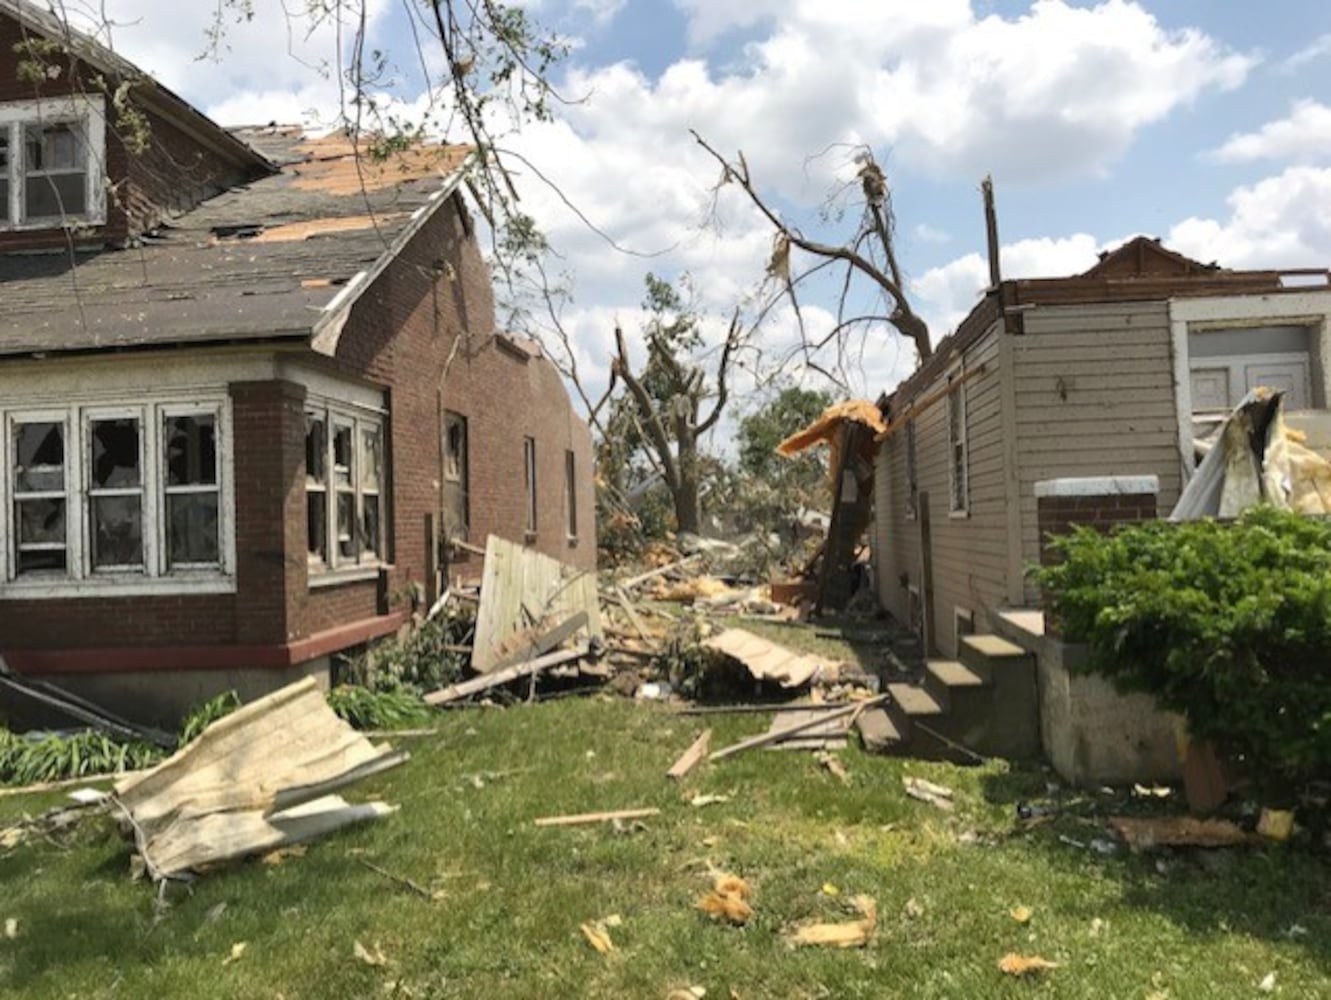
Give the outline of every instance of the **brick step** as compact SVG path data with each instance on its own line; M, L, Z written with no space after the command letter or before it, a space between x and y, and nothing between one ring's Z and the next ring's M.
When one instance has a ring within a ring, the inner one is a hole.
M1001 637L990 634L975 634L961 637L958 650L958 659L987 681L994 682L994 673L1014 665L1021 669L1034 660L1029 652Z

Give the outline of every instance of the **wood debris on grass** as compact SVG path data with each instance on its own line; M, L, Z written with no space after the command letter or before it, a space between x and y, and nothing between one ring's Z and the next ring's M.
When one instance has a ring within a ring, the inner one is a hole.
M241 941L233 944L227 957L223 960L222 965L226 966L238 961L243 957L248 947L248 941Z
M1012 919L1019 924L1024 925L1028 924L1034 915L1030 908L1023 905L1014 906L1014 907L1009 911Z
M667 777L677 780L683 778L706 757L709 751L712 729L707 729L700 734L694 742L675 762L667 772Z
M910 776L904 776L902 780L905 793L911 797L930 804L944 811L952 811L955 807L953 790L921 778Z
M642 819L660 814L660 808L650 807L611 811L541 817L534 820L534 825L541 827L553 827L597 824L607 822Z
M888 696L882 695L870 699L831 707L826 711L814 714L812 718L802 718L797 721L741 741L710 754L708 760L714 762L746 750L780 741L803 731L843 716L855 717L861 712L885 701Z
M727 794L698 794L689 800L690 805L696 808L704 807L716 804L722 804L730 801L732 796Z
M353 956L365 964L374 967L383 967L388 964L388 960L379 945L375 944L372 948L368 948L359 940L354 940L353 945Z
M1148 851L1157 847L1200 847L1211 848L1248 845L1260 841L1257 837L1245 831L1235 823L1222 819L1200 819L1190 816L1168 816L1164 817L1112 817L1108 824L1126 844L1135 851Z
M845 785L850 785L851 777L848 771L838 756L830 752L822 751L817 756L818 762Z
M816 923L797 927L784 936L790 947L819 946L842 948L864 947L870 941L877 927L877 904L874 898L863 893L852 898L851 904L861 915L860 919L835 923Z
M1058 968L1058 963L1050 961L1040 956L1029 956L1016 953L1007 953L998 962L998 968L1005 974L1016 977L1021 977L1039 974L1045 971Z
M331 792L403 763L410 755L371 743L334 714L311 676L278 690L209 725L197 739L154 768L116 784L113 801L131 826L145 870L158 880L200 870L223 861L266 853L321 836L348 825L379 818L396 810L381 801L352 805Z
M734 925L743 925L753 916L754 910L747 900L752 896L752 889L747 881L736 875L725 873L718 873L714 875L712 890L700 897L695 907L716 920L723 920Z
M13 940L18 937L19 929L19 923L17 919L12 917L6 919L4 925L4 935L6 939Z
M591 946L600 954L605 955L615 950L615 946L609 934L609 929L622 925L622 917L618 914L613 914L604 918L583 922L579 928L581 932Z

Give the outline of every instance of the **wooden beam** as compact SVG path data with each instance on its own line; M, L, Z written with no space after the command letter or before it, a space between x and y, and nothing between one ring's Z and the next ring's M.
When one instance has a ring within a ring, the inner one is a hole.
M968 381L986 372L987 362L975 367L964 371L948 381L946 385L929 394L906 410L906 412L890 420L885 430L875 436L875 442L881 442L895 433L909 421L936 403L945 398Z
M688 774L708 753L712 733L711 729L706 729L678 759L667 772L667 777L678 780Z
M509 646L512 651L500 655L486 673L531 660L554 649L590 623L587 611L579 611L552 627L534 629L527 633L522 633L507 637L501 642L500 647ZM517 646L511 646L515 641Z
M558 651L528 662L515 665L499 671L474 678L425 695L423 699L427 704L434 706L443 705L504 684L524 676L533 675L552 667L585 657L589 652L588 644L581 644L573 649Z
M627 579L617 586L626 590L637 586L646 581L669 572L683 567L701 558L701 553L697 553L683 559Z
M543 817L536 819L533 824L540 827L587 825L616 820L634 820L659 815L660 808L638 808L613 811Z
M752 737L712 753L708 759L714 762L742 751L778 742L792 735L823 724L846 715L858 714L872 707L882 704L888 700L889 696L885 694L868 700L846 705L829 713L819 713L814 717Z

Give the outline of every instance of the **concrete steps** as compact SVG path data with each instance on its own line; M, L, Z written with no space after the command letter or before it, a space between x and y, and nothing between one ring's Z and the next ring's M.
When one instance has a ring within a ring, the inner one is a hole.
M1038 756L1040 744L1034 655L996 635L972 635L961 638L957 660L930 659L921 681L886 685L890 700L883 708L864 713L857 724L867 750L919 757L974 761L965 750L985 756L1020 758Z

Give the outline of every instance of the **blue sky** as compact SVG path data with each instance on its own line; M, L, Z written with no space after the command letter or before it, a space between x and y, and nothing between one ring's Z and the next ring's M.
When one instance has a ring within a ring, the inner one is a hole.
M1095 252L1143 231L1185 253L1233 267L1331 265L1331 4L1309 0L1260 3L1205 0L1038 0L878 0L868 3L795 0L529 0L531 15L571 41L574 50L559 72L567 90L587 98L549 125L526 129L511 140L619 242L642 250L675 249L650 261L614 254L536 183L525 185L523 198L560 247L575 295L565 317L583 368L593 382L604 375L614 321L637 330L644 272L692 273L700 305L721 318L759 283L770 246L770 230L729 190L719 200L720 230L704 230L717 171L687 136L693 127L726 152L742 148L758 183L791 221L828 242L844 237L847 227L821 223L819 208L848 175L847 143L869 144L893 185L901 257L917 304L939 338L971 307L986 278L978 182L987 171L995 176L1006 276L1071 274L1092 264ZM276 0L256 0L255 22L234 27L220 62L197 62L208 7L153 0L107 0L116 48L225 123L297 119L309 109L336 107L337 87L309 67L336 57L336 37L329 29L288 34ZM402 0L368 0L374 43L395 55L406 71L395 93L405 108L422 107ZM873 396L909 371L912 355L886 329L872 333L862 360L846 371L850 390ZM769 347L789 343L795 327L788 312L777 311L761 334ZM815 294L807 301L810 327L827 329L834 303Z

